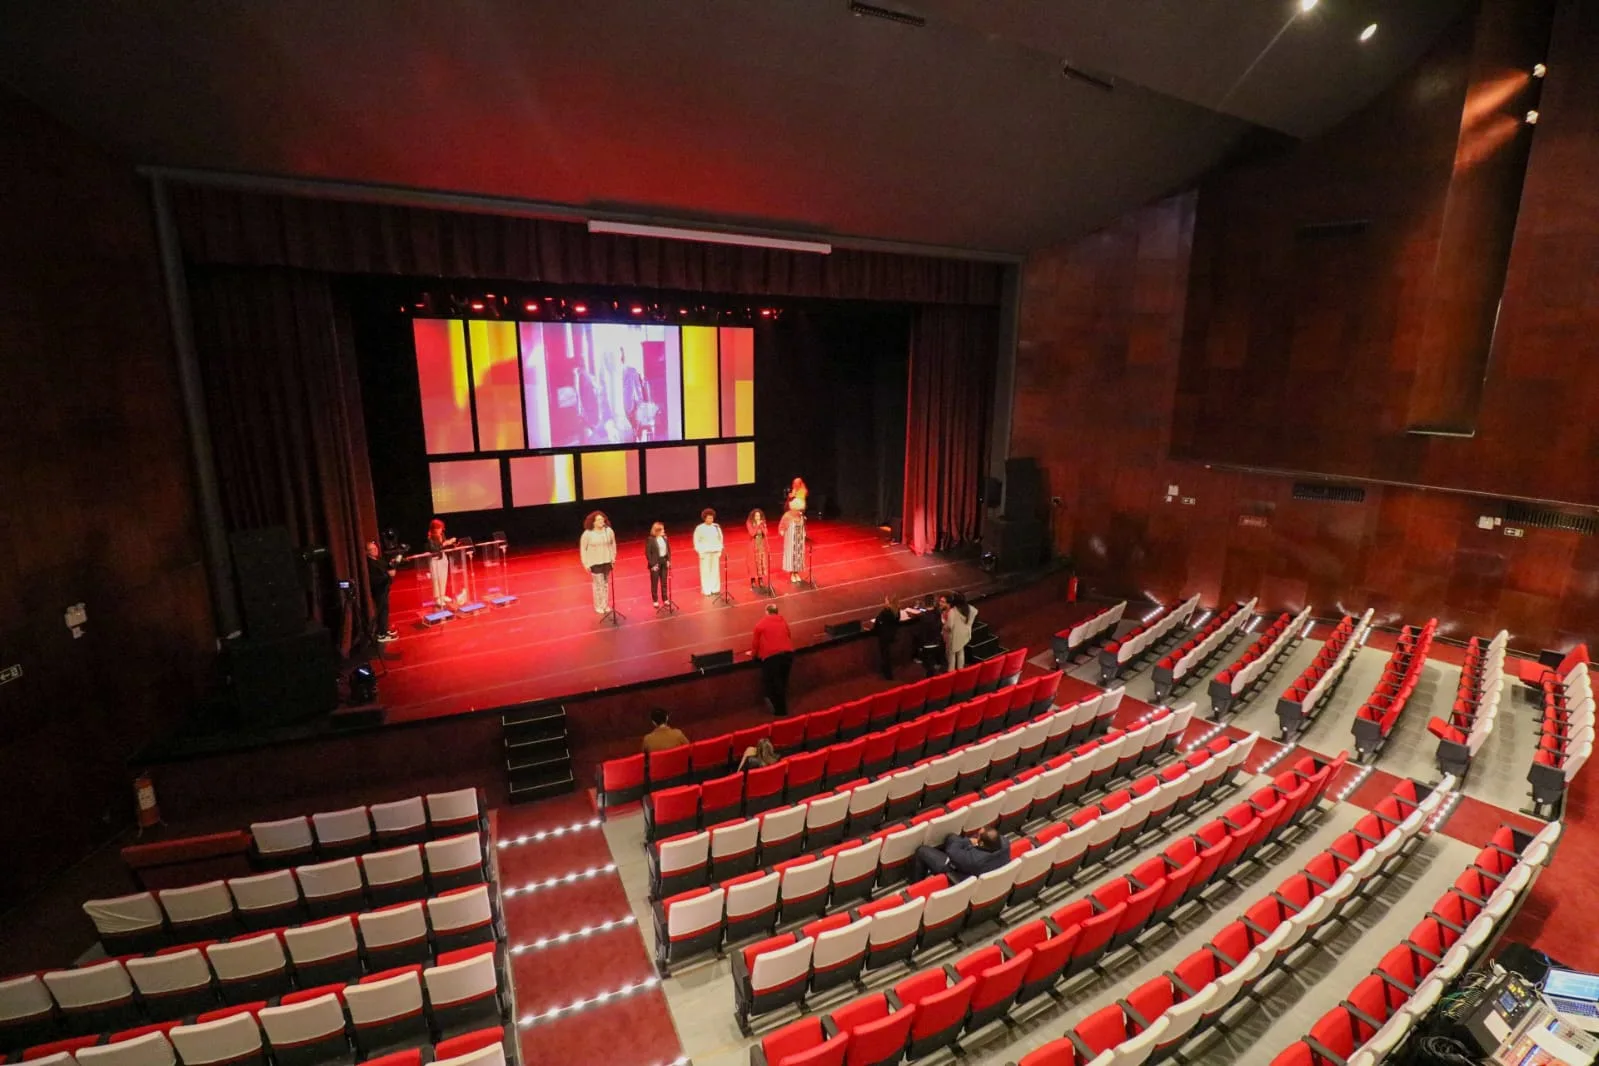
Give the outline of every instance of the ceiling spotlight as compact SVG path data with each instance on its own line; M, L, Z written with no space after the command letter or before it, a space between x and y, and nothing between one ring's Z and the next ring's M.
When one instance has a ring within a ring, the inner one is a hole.
M1299 5L1301 13L1307 13L1317 6L1318 0L1299 0Z
M1539 112L1536 110L1530 110L1526 113L1525 120L1528 125L1536 125L1539 120Z
M1532 70L1533 76L1537 78L1544 78L1547 72L1547 68L1545 64L1540 62L1535 65Z
M1376 34L1378 27L1376 23L1371 23L1363 30L1359 36L1359 41L1364 42L1369 41Z

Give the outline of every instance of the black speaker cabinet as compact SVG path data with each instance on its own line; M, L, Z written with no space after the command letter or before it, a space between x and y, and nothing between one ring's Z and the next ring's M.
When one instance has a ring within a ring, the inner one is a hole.
M1035 517L1017 519L1005 518L989 518L985 528L984 548L996 554L998 570L1003 572L1028 569L1046 562L1046 527L1043 519Z
M691 654L691 661L693 668L704 672L731 667L734 663L734 652L730 649L702 654Z
M1034 459L1025 457L1007 459L1004 492L1004 516L1007 520L1020 521L1037 517L1042 513L1043 495L1043 472Z
M266 640L251 637L226 644L227 663L241 724L247 727L290 722L332 712L337 705L337 658L331 634L324 626L306 627L302 621L299 632L292 636Z
M246 634L253 640L268 640L291 637L302 632L306 625L306 603L294 547L287 530L282 527L235 531L229 536Z

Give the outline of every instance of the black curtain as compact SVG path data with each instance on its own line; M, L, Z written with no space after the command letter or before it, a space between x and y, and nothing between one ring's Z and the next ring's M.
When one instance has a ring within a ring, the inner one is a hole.
M357 582L365 605L367 589L364 543L377 533L356 362L346 314L336 299L327 275L287 269L190 268L191 303L225 520L230 531L284 525L299 546L326 546L334 575ZM346 645L350 628L336 600L315 584L317 613Z

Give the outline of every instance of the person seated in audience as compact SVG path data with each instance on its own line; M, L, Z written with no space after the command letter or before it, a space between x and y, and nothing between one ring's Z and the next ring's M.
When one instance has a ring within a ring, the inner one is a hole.
M651 711L651 718L654 728L644 736L642 743L643 750L646 754L687 745L691 742L682 731L670 725L668 712L662 708L657 708Z
M780 758L769 738L761 738L755 745L745 749L735 772L742 772L746 770L771 766L778 762Z
M1003 866L1010 858L1004 837L995 827L990 826L967 836L950 834L939 848L923 845L917 849L913 866L912 882L919 880L931 873L944 873L954 882L993 871Z

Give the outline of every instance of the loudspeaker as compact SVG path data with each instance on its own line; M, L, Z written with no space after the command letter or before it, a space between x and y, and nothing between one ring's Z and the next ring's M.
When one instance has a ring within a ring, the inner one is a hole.
M833 624L826 624L824 627L826 634L829 638L838 638L858 634L863 631L863 625L861 620L857 619L841 623Z
M235 531L229 536L246 634L254 640L271 640L299 635L306 627L306 605L293 544L285 527L270 527L264 529Z
M691 662L694 669L704 672L731 667L734 663L734 653L730 648L710 653L700 654L691 654Z
M268 640L252 638L235 640L226 645L226 659L241 723L247 726L276 724L333 712L337 704L337 659L331 634L325 627L306 627L302 621L299 632L292 636Z
M989 519L984 532L984 548L996 554L998 571L1006 571L1028 569L1044 563L1046 546L1044 519L1036 517L1017 519L1002 517Z
M987 507L994 508L999 506L1003 492L1003 483L1000 479L992 477L985 477L982 484L982 501Z
M1033 458L1007 458L1004 491L1004 517L1008 520L1023 520L1037 517L1042 512L1043 488L1043 474Z

